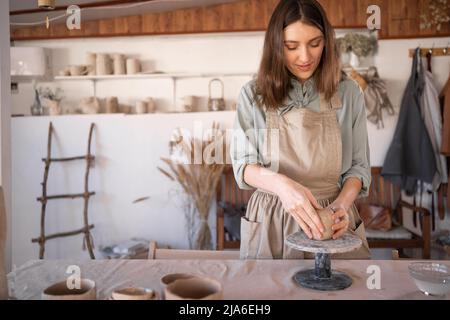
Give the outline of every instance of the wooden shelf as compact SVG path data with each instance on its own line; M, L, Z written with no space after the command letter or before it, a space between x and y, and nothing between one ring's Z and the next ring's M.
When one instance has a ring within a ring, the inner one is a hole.
M68 81L91 80L93 81L108 80L139 79L147 79L170 78L175 79L186 78L209 77L221 77L244 76L251 76L255 73L246 72L241 73L142 73L130 75L104 75L82 76L55 76L53 80L64 81Z
M97 88L96 84L98 81L111 80L145 79L163 79L163 78L172 80L172 104L176 106L176 99L177 95L176 86L176 80L184 78L200 78L215 77L213 78L222 77L245 76L252 76L255 74L250 72L228 73L170 73L156 72L154 73L142 73L130 75L114 75L70 76L55 76L54 79L56 81L74 81L87 80L92 81L93 89L93 96L97 98Z
M217 115L228 112L236 112L236 110L223 110L221 111L194 111L188 112L176 111L158 112L141 114L127 113L108 113L86 114L77 114L79 113L57 115L53 116L47 115L38 116L26 115L22 115L19 117L13 117L13 122L22 119L35 118L42 119L46 118L55 121L55 119L61 119L65 117L107 117L105 118L112 117L123 117L132 118L158 116L184 115L200 113L207 113L212 115L216 114Z

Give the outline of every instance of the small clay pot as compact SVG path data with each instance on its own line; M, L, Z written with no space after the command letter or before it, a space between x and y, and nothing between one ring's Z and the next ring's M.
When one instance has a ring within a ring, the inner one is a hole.
M165 275L160 279L160 283L163 289L168 285L177 280L182 279L189 279L197 276L187 273L171 273Z
M328 240L332 238L333 233L332 226L334 223L332 217L333 211L329 208L323 208L325 209L320 209L316 211L319 216L325 229L322 235L322 237L318 238L314 236L312 237L316 240Z
M43 291L41 295L42 300L96 300L96 286L94 281L89 279L82 279L80 285L81 285L79 289L69 289L67 285L67 281L58 282L50 286Z
M125 288L115 289L112 293L112 298L115 300L151 300L155 298L155 293L153 290L145 288L139 287L127 287Z
M166 300L221 300L223 297L223 291L222 284L216 280L209 278L194 277L187 279L179 279L169 284L165 289L165 296Z

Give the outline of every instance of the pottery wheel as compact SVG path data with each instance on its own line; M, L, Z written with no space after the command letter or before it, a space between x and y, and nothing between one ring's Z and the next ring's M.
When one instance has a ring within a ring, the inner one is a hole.
M318 240L309 239L303 231L300 231L295 233L288 236L285 241L287 245L297 250L302 251L316 253L326 253L330 254L337 253L343 253L355 250L359 248L362 244L362 240L357 236L348 232L338 239L334 240L331 239L322 241Z
M296 250L315 253L315 268L313 269L299 271L293 276L296 283L303 287L316 290L327 291L342 290L348 287L352 284L352 279L347 275L341 272L331 270L331 258L330 254L335 253L342 253L352 251L358 249L362 244L362 240L354 234L348 233L344 234L341 238L334 240L328 240L322 241L309 239L304 232L300 231L288 236L285 240L286 244Z

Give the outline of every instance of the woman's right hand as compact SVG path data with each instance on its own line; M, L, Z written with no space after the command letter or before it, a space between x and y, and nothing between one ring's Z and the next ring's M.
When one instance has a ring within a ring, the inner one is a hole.
M290 213L306 234L311 239L314 235L314 238L321 238L324 231L324 227L315 209L322 209L322 208L309 189L287 177L283 176L280 180L280 186L277 193L285 210Z

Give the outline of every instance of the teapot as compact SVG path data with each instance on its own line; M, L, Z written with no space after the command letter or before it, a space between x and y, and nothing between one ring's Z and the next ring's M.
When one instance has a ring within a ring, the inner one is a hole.
M214 78L209 83L209 90L208 109L210 111L220 111L225 109L224 91L224 85L222 81L220 79ZM216 81L220 82L222 90L221 97L219 98L212 98L211 93L211 84Z

